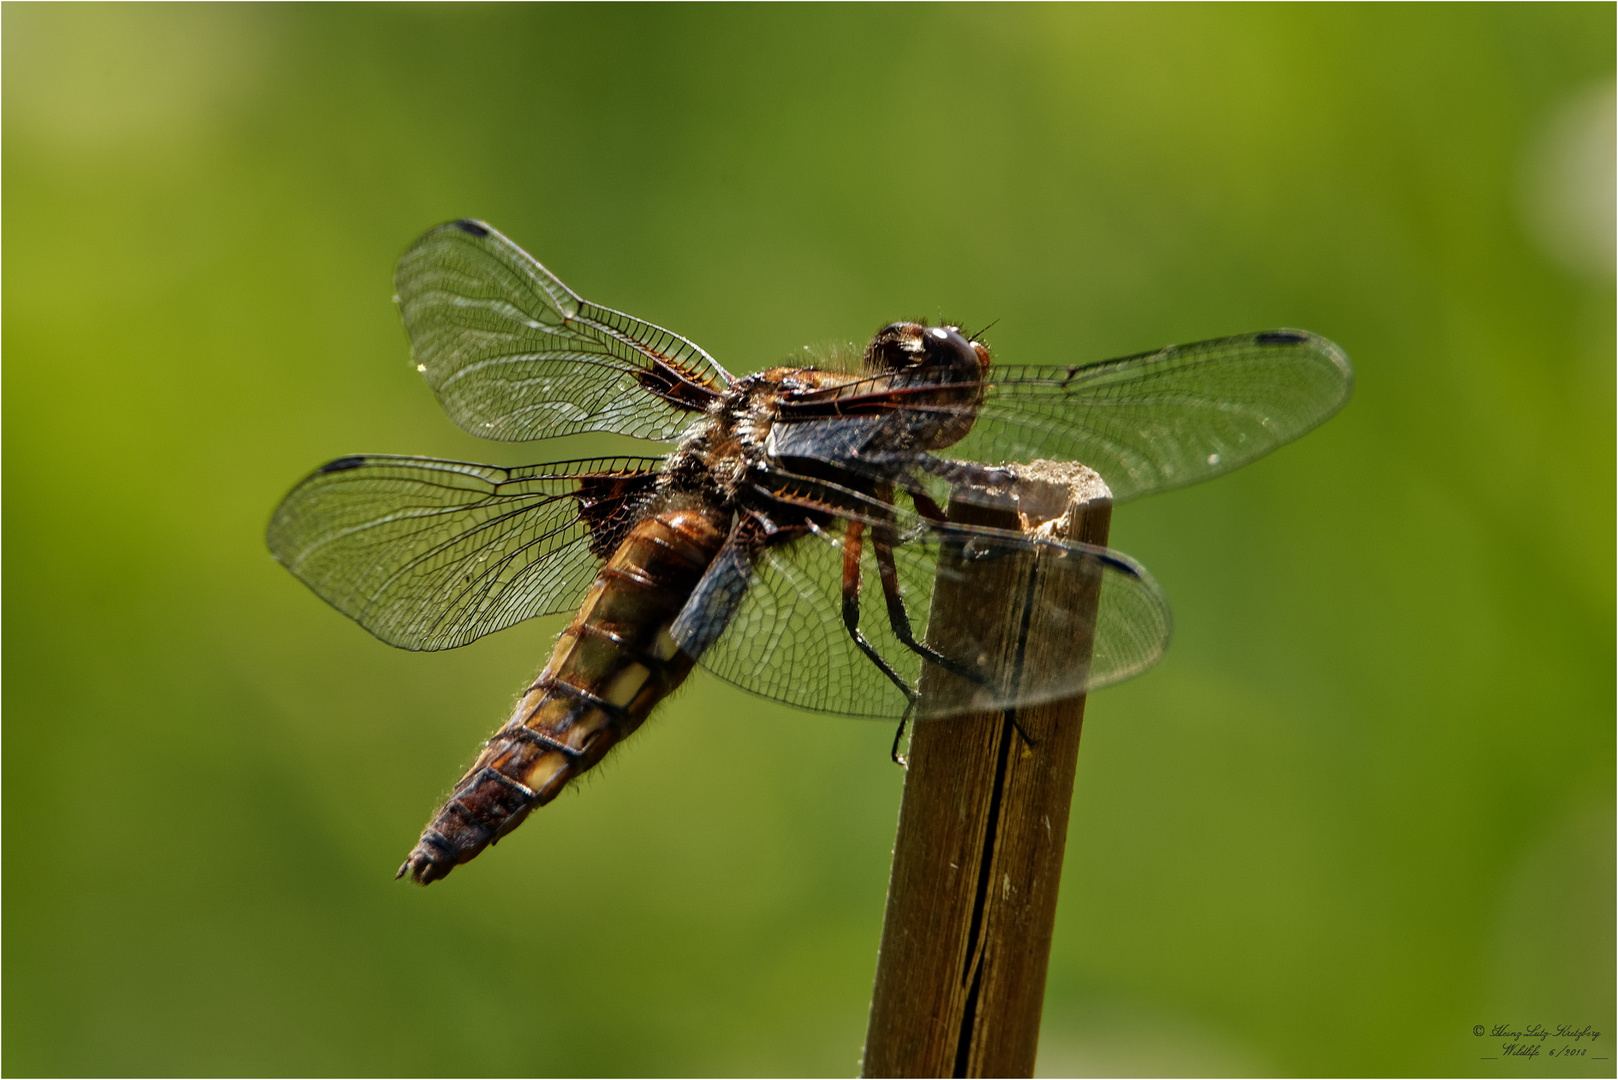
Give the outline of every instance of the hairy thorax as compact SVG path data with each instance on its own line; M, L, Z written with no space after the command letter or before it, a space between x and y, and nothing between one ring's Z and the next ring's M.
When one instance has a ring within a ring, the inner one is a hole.
M856 376L810 368L778 367L745 377L730 386L688 430L666 462L660 489L666 497L679 493L701 497L728 510L734 510L742 500L748 472L769 460L768 445L782 398L831 389L857 381Z

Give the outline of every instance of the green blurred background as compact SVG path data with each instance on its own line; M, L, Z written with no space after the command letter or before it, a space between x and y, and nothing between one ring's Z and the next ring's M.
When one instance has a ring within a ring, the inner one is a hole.
M3 11L5 302L4 1069L11 1074L853 1074L860 1055L901 782L885 726L792 712L698 675L613 760L486 857L425 892L391 878L431 809L543 659L562 619L539 620L446 655L397 653L327 608L268 558L261 531L281 494L317 463L351 451L410 453L519 465L625 444L486 445L454 430L412 368L389 294L393 261L428 226L463 214L491 220L588 297L676 328L741 372L905 316L989 322L1002 359L1069 363L1274 325L1304 326L1342 342L1358 366L1357 398L1321 431L1228 479L1120 509L1113 542L1150 566L1175 604L1178 638L1161 668L1090 702L1044 1021L1042 1074L1613 1075L1614 367L1612 5L1456 7L386 7L9 5ZM1587 1057L1481 1062L1499 1043L1471 1030L1493 1024L1590 1024L1606 1033Z

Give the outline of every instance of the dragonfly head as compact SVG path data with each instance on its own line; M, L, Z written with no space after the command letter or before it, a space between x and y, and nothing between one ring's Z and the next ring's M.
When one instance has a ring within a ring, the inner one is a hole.
M934 327L914 322L897 322L881 328L866 348L863 365L868 374L901 373L920 376L931 382L943 383L976 382L983 378L989 363L988 349L980 342L970 341L962 335L958 327L946 326Z
M933 327L919 322L897 322L880 329L867 348L863 364L868 375L891 386L898 417L895 434L905 446L917 449L941 449L966 436L975 419L977 405L981 402L990 359L987 348L980 342L968 340L956 326Z

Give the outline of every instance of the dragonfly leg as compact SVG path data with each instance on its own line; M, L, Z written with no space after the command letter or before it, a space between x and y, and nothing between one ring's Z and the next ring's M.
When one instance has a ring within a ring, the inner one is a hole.
M877 526L873 538L873 545L892 630L898 640L917 654L957 676L984 688L993 689L993 683L986 675L972 667L954 660L916 639L900 592L891 536L883 535L888 531L881 526Z
M906 489L918 513L929 522L935 525L948 525L947 513L920 487Z
M909 702L896 731L890 753L891 758L895 764L908 770L908 758L904 755L900 751L906 729L916 704L917 698L913 696Z
M963 484L991 491L1007 490L1016 480L1015 474L1006 469L969 461L941 458L928 454L918 454L914 464L924 472L943 478L957 484Z
M991 679L981 671L956 661L915 639L898 585L897 571L893 556L891 539L883 535L885 530L877 525L873 545L887 603L890 622L895 637L903 644L928 660L981 687L993 691L995 687ZM1007 709L1006 717L1023 741L1030 747L1038 744L1019 723L1013 710ZM894 744L895 756L904 728L903 719ZM911 710L907 710L905 721L915 706L913 700Z
M864 522L849 520L844 539L844 556L842 590L842 614L845 627L855 643L866 655L906 696L908 703L905 715L906 720L914 708L918 696L917 691L906 682L868 641L859 629L860 560L863 546ZM902 719L900 730L902 734L904 723Z

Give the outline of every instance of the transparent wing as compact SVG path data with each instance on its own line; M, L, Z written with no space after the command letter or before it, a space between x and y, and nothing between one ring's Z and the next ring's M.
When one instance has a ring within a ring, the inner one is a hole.
M635 519L638 507L654 486L659 459L621 458L558 463L514 469L421 458L374 455L342 458L323 466L292 490L275 511L266 534L272 555L322 598L387 643L415 651L453 648L530 617L576 608L602 560Z
M907 698L852 642L841 619L842 540L825 531L803 534L786 544L765 548L754 557L751 580L724 633L699 657L699 665L723 679L753 693L800 708L856 716L899 718L906 707ZM880 598L864 597L862 626L873 643L913 684L919 672L919 658L892 639L887 629ZM912 586L913 600L924 608L930 591ZM870 581L877 579L868 553L865 560Z
M994 463L1049 458L1079 461L1099 472L1118 501L1203 481L1240 467L1305 434L1337 412L1351 396L1353 373L1347 356L1335 343L1304 331L1276 330L1162 349L1135 356L1063 369L1033 366L995 367L973 431L946 452L951 456Z
M788 402L782 418L826 431L796 441L826 448L819 455L860 468L857 458L840 449L833 429L850 428L846 442L875 446L883 437L874 430L902 424L918 430L971 420L966 436L939 452L945 457L996 464L1048 459L1079 461L1099 473L1120 501L1205 480L1235 469L1306 433L1339 410L1351 394L1353 373L1347 356L1332 342L1302 330L1276 330L1156 350L1135 356L1070 367L993 365L983 385L980 402L940 403L938 389L885 376L869 379L870 393L805 394L805 408ZM905 457L901 450L869 459L866 468L890 476Z
M475 436L508 441L531 440L588 431L610 432L654 440L670 440L732 380L699 346L668 330L583 300L509 239L483 223L462 219L426 232L401 258L395 277L397 299L416 363L453 421Z
M981 568L1038 550L1039 573L1049 576L1045 595L1088 595L1072 610L1042 610L1048 648L1072 650L1068 661L1047 666L1038 676L1020 672L991 686L923 702L921 716L1055 699L1083 693L1130 678L1157 663L1167 646L1172 626L1166 600L1145 569L1126 556L1093 545L1030 540L1019 533L981 528L930 526L905 506L888 507L833 484L792 478L789 484L771 484L771 496L804 509L813 500L840 508L869 525L891 524L897 542L892 550L900 590L915 633L934 632L932 600L939 584L971 594ZM841 618L846 519L811 528L787 542L764 548L754 557L752 579L723 634L698 660L702 667L744 689L803 709L897 720L904 712L908 699L853 642ZM872 646L913 687L927 662L899 641L889 621L870 529L861 542L860 628ZM951 658L972 667L980 660L970 610L951 610ZM1095 605L1093 649L1089 658L1080 655L1092 631L1087 605ZM1063 579L1083 588L1060 588Z

